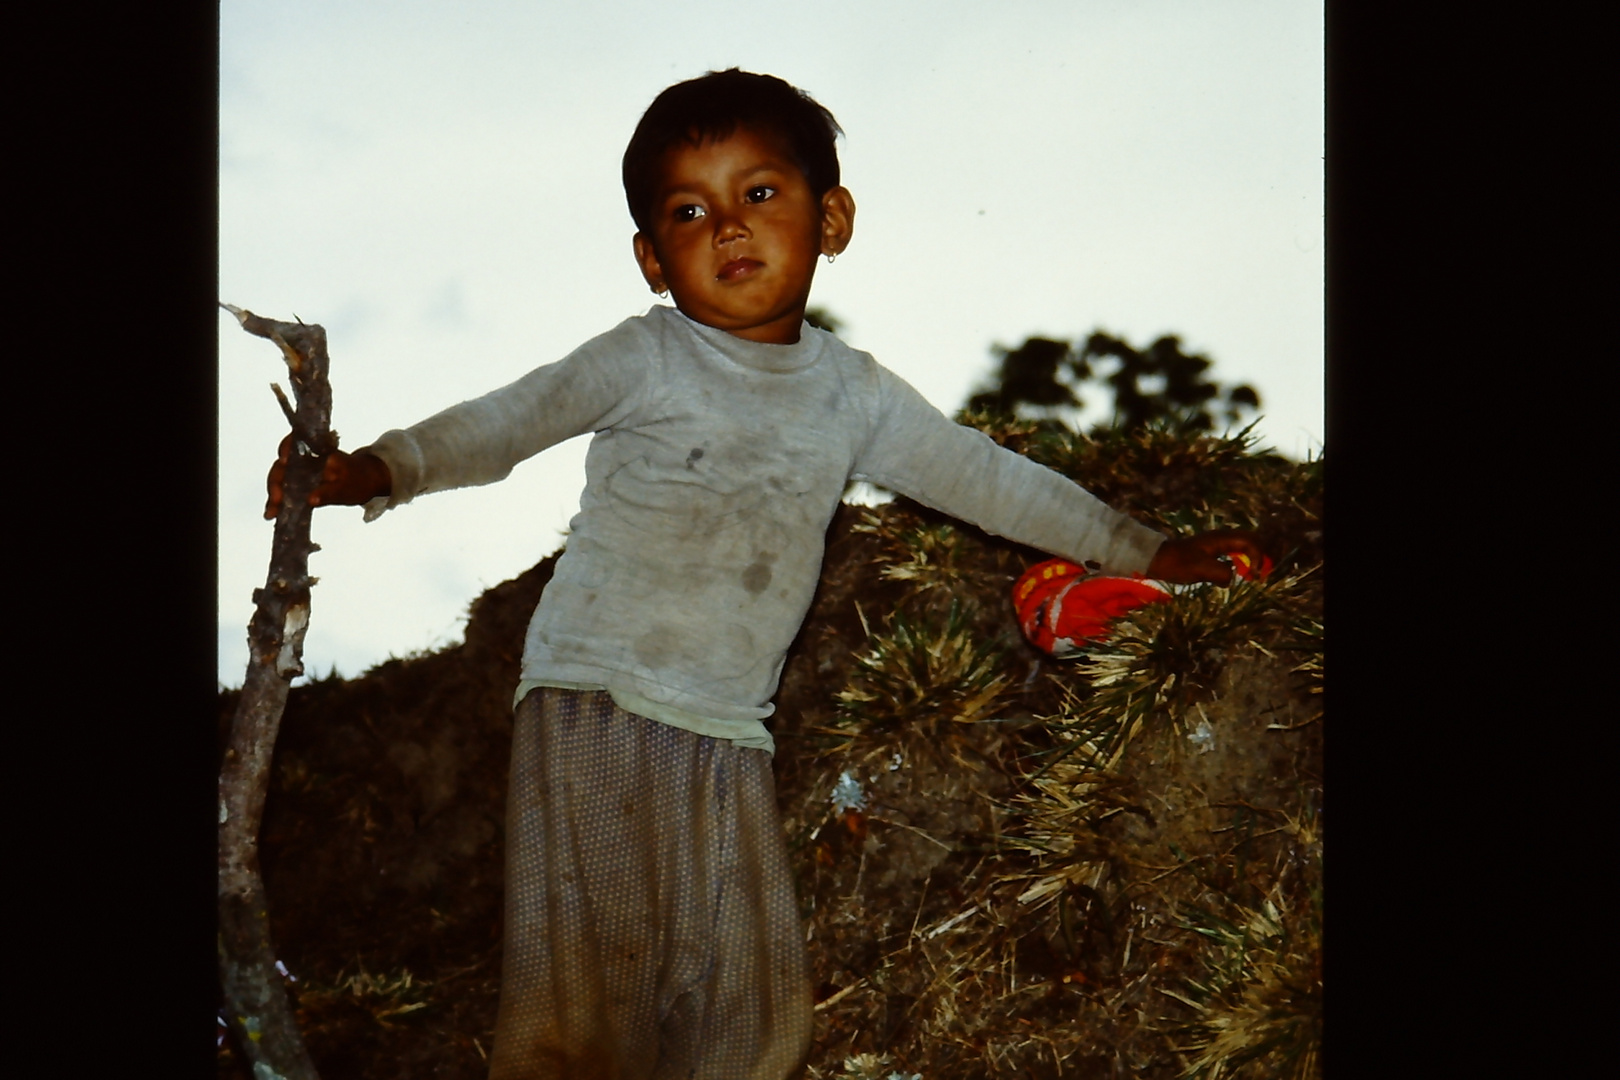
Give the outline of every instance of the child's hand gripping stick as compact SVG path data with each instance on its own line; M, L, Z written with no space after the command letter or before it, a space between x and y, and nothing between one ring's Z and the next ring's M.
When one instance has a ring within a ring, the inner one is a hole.
M392 478L387 466L381 459L362 450L352 455L336 450L325 457L321 483L309 496L311 506L330 505L362 505L377 497L392 494ZM266 520L274 520L278 515L283 494L285 472L292 450L295 436L289 433L280 444L277 459L272 465L267 478L267 500L264 516Z

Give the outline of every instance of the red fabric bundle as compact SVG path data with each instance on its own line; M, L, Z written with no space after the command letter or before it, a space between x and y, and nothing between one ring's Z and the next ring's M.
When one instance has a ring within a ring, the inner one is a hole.
M1143 605L1168 599L1171 592L1159 582L1140 577L1116 577L1090 573L1083 567L1057 558L1032 565L1014 584L1013 600L1023 634L1037 647L1059 658L1068 657L1080 651L1085 642L1106 637L1111 621ZM1273 567L1270 559L1263 556L1260 566L1254 568L1245 556L1234 552L1230 557L1235 574L1246 581L1267 576Z
M1168 599L1169 592L1158 583L1142 578L1114 577L1088 573L1085 568L1058 558L1032 565L1014 584L1013 600L1024 635L1040 649L1060 658L1076 654L1085 642L1105 637L1111 621L1144 604Z

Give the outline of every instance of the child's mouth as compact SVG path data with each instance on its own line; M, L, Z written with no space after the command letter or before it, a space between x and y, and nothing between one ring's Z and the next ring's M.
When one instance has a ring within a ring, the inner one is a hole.
M717 275L717 280L728 281L738 280L747 276L763 265L760 261L748 258L738 258L729 261L723 265Z

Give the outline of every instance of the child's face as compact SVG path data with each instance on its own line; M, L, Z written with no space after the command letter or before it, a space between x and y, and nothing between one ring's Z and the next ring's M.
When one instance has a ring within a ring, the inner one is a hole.
M796 164L775 139L740 128L731 137L695 147L680 143L667 154L653 206L649 233L635 234L635 255L649 286L660 293L666 286L680 310L696 321L752 341L781 344L797 342L819 254L842 252L851 236L854 206L847 190L837 186L817 200Z

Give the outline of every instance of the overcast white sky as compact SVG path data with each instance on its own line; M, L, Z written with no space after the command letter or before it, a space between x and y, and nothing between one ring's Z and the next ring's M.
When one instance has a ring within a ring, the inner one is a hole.
M1100 327L1141 345L1168 331L1214 360L1217 379L1252 383L1263 397L1262 441L1293 457L1320 450L1323 438L1323 15L1321 3L1291 0L1008 0L996 6L947 0L771 5L725 1L583 5L495 0L223 0L221 7L220 299L277 319L297 315L328 329L337 427L347 449L513 380L654 303L634 266L618 168L625 143L645 106L666 85L729 65L778 75L814 94L845 127L840 160L859 210L850 251L819 271L813 299L845 321L844 339L876 356L949 413L989 371L991 344L1015 345L1031 334L1076 338ZM306 670L352 676L387 658L458 641L469 602L554 551L578 500L585 440L547 450L495 486L429 496L364 526L358 508L320 511ZM271 527L261 519L264 472L286 427L267 385L286 378L278 352L220 312L220 682L241 685L252 590L264 581Z

